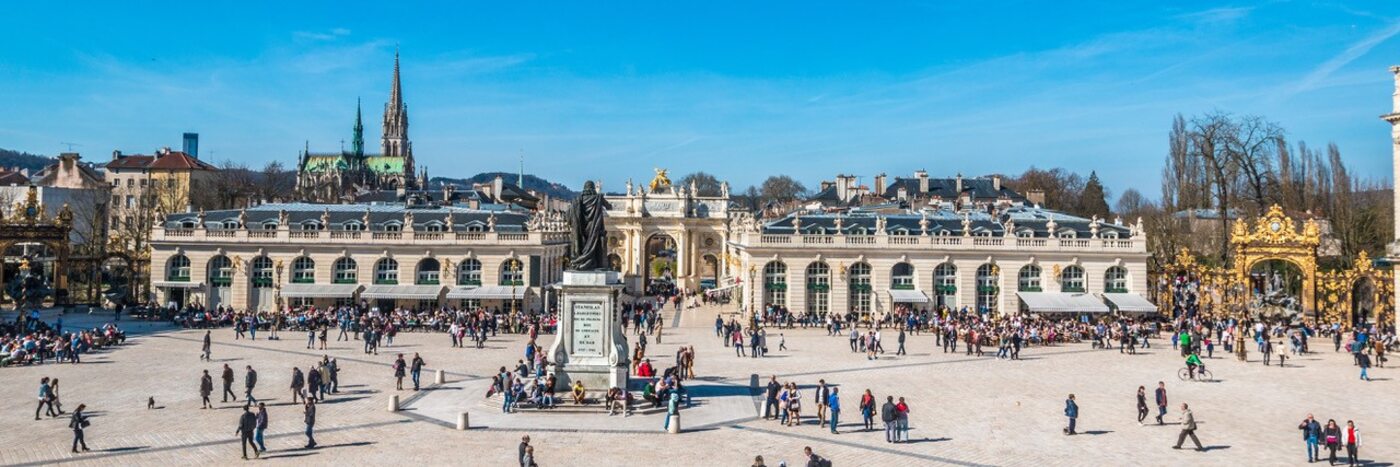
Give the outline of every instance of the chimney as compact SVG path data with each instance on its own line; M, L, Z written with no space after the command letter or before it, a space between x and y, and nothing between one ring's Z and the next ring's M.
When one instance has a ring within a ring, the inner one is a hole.
M963 189L963 178L961 174L962 173L958 173L956 177L955 186L956 196L961 196Z
M915 175L918 180L919 186L919 194L923 195L929 192L929 182L928 173L922 169L915 172Z
M883 196L886 188L886 173L881 173L875 176L874 185L873 189L874 189L876 195Z
M119 150L114 150L112 154L112 160L116 160L120 159L124 157L121 151Z
M183 135L183 152L192 157L198 159L198 133L186 132Z
M1045 191L1038 189L1031 189L1026 192L1027 201L1033 205L1038 207L1044 205L1045 201Z
M1002 178L998 173L992 176L994 192L995 190L999 194L1002 189Z

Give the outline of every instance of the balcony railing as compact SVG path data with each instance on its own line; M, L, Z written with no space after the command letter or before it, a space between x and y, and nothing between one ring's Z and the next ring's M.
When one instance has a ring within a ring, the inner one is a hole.
M1055 238L1039 238L932 235L838 235L749 233L740 235L735 241L753 247L799 248L806 247L845 249L865 249L891 246L908 249L937 250L964 250L1074 252L1091 252L1108 251L1124 253L1146 253L1146 240L1142 237L1127 239Z
M310 231L281 229L269 230L219 229L185 229L156 227L152 233L152 242L177 241L182 243L197 242L224 243L253 242L262 243L302 243L313 242L333 244L360 244L367 240L403 245L448 246L466 242L485 245L498 244L512 245L555 244L569 241L567 233L553 232L396 232L374 231ZM831 243L832 238L822 238L820 242Z

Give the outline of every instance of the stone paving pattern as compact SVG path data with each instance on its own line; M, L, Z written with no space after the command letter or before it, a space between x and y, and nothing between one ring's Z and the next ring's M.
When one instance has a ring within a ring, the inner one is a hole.
M838 465L1127 465L1295 465L1307 461L1296 424L1309 411L1321 419L1355 420L1363 432L1362 458L1379 462L1395 461L1400 437L1400 385L1391 369L1372 369L1373 383L1360 382L1348 356L1327 348L1278 368L1221 357L1207 361L1220 383L1182 383L1174 376L1182 361L1163 340L1136 357L1090 348L1088 344L1028 348L1017 362L942 353L929 334L909 337L909 356L894 357L894 335L886 332L888 354L875 362L850 352L845 337L828 337L823 330L784 330L788 348L765 359L738 358L713 335L714 307L670 314L662 343L651 345L657 361L668 362L677 345L695 345L700 382L733 388L707 402L710 414L695 413L680 436L662 433L662 414L630 416L521 414L508 416L481 402L478 389L496 368L521 358L524 337L506 334L489 341L486 349L452 349L445 334L405 333L377 356L362 354L359 342L331 342L327 351L305 350L305 333L283 332L281 340L234 340L231 328L214 330L213 364L197 360L203 331L124 323L134 334L123 348L88 356L83 364L0 368L0 464L169 465L242 463L235 429L241 403L221 403L218 410L199 410L199 370L208 368L217 380L223 362L235 367L240 396L245 364L259 370L258 394L270 405L269 451L260 462L358 465L413 462L425 464L513 465L520 435L531 434L539 465L749 465L756 454L773 464L803 465L801 447L809 445ZM820 377L843 388L842 434L832 435L809 420L803 427L786 427L756 418L749 386L755 374L765 382L770 374L804 386L804 415L814 415L810 389ZM304 451L300 408L289 403L290 367L309 365L325 353L340 359L342 391L318 408L317 449ZM1173 407L1182 401L1192 404L1208 452L1173 451L1177 427L1136 424L1134 392L1139 384L1153 388L1158 380L1166 381ZM905 396L911 405L912 444L886 444L881 431L859 433L858 397L868 387L882 400L885 395ZM38 379L58 376L65 410L85 402L94 418L86 436L92 453L72 455L66 418L32 421ZM447 369L449 383L419 395L394 390L389 366L397 352L421 352L428 364L423 383L432 384L432 370ZM1063 399L1073 391L1081 407L1080 436L1061 435ZM473 430L456 432L454 412L464 408L473 414ZM405 398L405 411L386 411L389 393ZM69 327L94 318L69 317ZM149 395L163 408L146 410Z

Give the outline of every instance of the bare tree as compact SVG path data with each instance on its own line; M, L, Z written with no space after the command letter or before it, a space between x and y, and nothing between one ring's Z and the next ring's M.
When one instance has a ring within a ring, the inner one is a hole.
M681 178L679 185L688 189L693 183L697 192L692 195L709 197L718 196L722 193L721 183L715 176L705 172L699 171L687 175Z

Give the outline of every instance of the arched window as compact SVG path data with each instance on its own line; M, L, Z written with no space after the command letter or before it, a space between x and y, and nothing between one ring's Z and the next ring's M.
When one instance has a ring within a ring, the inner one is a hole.
M468 258L461 261L458 265L458 274L457 281L458 285L471 286L478 286L482 285L482 265L479 260Z
M825 262L813 262L806 269L807 302L806 300L807 311L816 313L820 316L826 314L829 310L829 293L831 281L831 273L830 268Z
M998 267L992 264L984 264L977 269L976 274L976 305L979 312L986 313L995 313L998 308L998 298L999 294L998 277Z
M786 268L785 264L779 261L774 261L767 264L763 270L764 291L765 305L771 305L786 306Z
M1124 267L1118 266L1114 266L1107 269L1105 273L1105 293L1128 293L1128 272Z
M1118 239L1119 235L1117 231L1112 230L1108 230L1108 231L1101 233L1100 236L1105 239Z
M501 280L499 285L506 286L524 286L523 276L524 270L522 263L516 259L508 259L502 265L500 275Z
M914 289L914 268L910 263L902 262L893 266L891 270L891 289L904 290L910 290Z
M1033 264L1022 267L1018 275L1018 291L1023 292L1039 292L1043 291L1041 284L1041 268Z
M250 269L250 277L254 288L268 288L273 287L273 261L266 256L259 256L252 261Z
M397 261L391 258L384 258L377 262L375 268L375 275L374 284L380 284L394 285L398 284L398 265Z
M425 258L418 263L415 285L440 285L440 280L441 267L439 261L433 258Z
M1075 231L1071 229L1062 229L1057 235L1058 238L1065 239L1073 239L1077 237L1077 235Z
M1034 230L1030 229L1021 229L1016 231L1016 237L1021 238L1034 238Z
M317 231L322 230L322 225L317 221L305 221L300 224L301 230L306 231Z
M1085 286L1084 271L1081 266L1072 265L1062 269L1060 277L1062 292L1073 293L1080 293L1085 292Z
M217 287L227 287L231 286L233 276L234 272L231 260L227 256L219 255L211 259L208 268L208 279L211 285Z
M314 261L310 257L303 256L297 258L292 262L291 283L314 283L315 267Z
M356 261L348 257L342 257L335 261L333 265L333 281L337 284L354 284L358 282L357 277L357 265Z
M267 221L262 224L262 230L266 230L270 231L273 230L277 230L278 226L278 223L274 221Z
M191 262L187 256L180 254L171 257L168 262L166 280L173 282L189 282L191 274Z
M863 315L870 313L871 309L872 282L871 275L872 270L870 265L865 263L856 263L849 268L847 273L850 288L849 297L851 311Z
M934 273L934 283L935 305L953 309L957 307L957 269L952 263L943 263L936 267Z

